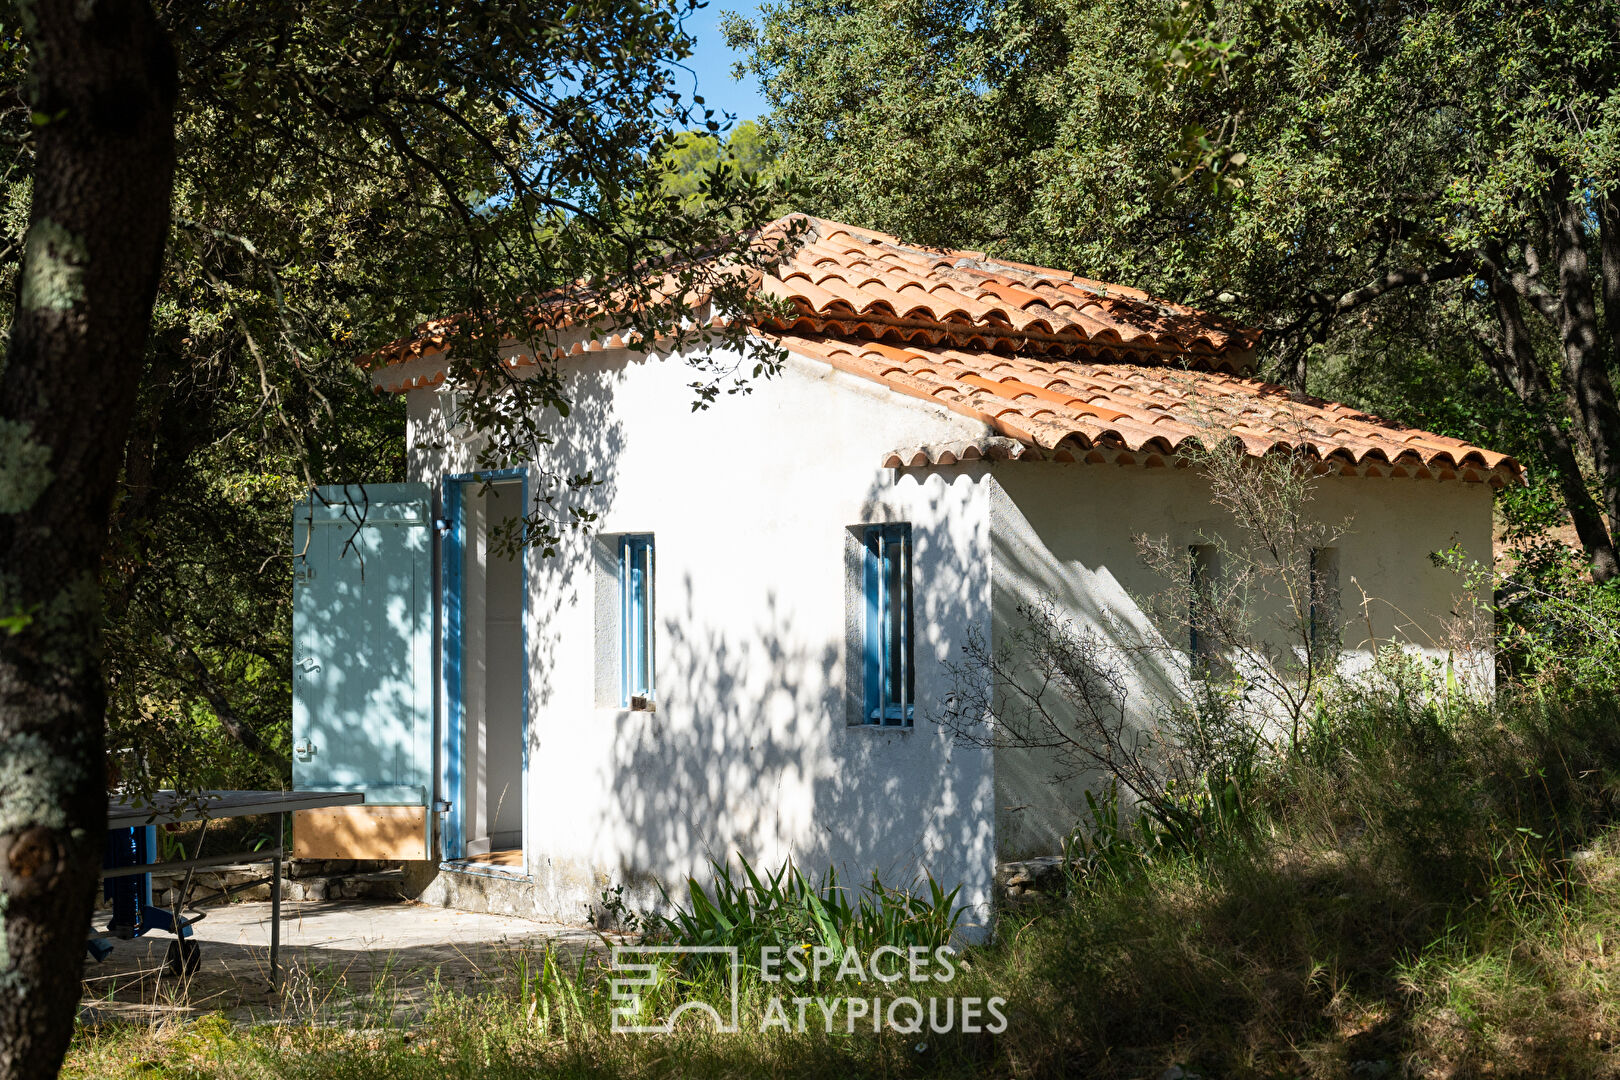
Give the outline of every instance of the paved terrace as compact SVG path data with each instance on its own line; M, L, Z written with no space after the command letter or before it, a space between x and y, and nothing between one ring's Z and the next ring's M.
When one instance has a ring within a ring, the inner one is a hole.
M328 1018L346 1023L404 1019L423 1010L434 984L467 992L513 972L520 958L550 945L573 959L584 949L604 947L602 937L592 930L396 901L376 903L332 902L283 902L281 951L285 995L279 1004L268 989L269 902L242 902L209 907L194 931L201 948L199 969L185 980L166 971L163 960L173 936L159 931L137 939L116 942L106 962L87 961L81 1021L158 1020L221 1011L241 1022Z

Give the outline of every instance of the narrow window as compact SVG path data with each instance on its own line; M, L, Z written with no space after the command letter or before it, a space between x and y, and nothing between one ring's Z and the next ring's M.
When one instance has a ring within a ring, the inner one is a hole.
M1336 648L1335 637L1339 615L1338 576L1338 551L1333 548L1315 548L1310 551L1309 577L1310 599L1309 622L1310 647L1313 656L1321 650Z
M1190 579L1188 621L1188 636L1189 652L1200 669L1205 666L1215 647L1215 635L1212 615L1213 589L1216 578L1216 548L1212 545L1189 545Z
M622 536L619 547L622 702L623 707L634 709L650 709L654 700L654 643L653 536L648 534Z
M866 613L863 723L885 726L911 726L914 707L914 683L912 637L911 540L910 524L871 525L865 529L864 589Z

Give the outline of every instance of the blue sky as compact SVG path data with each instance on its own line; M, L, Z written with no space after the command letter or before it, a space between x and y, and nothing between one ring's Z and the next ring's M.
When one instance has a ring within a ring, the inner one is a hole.
M731 65L742 57L727 48L719 27L722 12L729 10L751 17L757 12L757 4L730 0L710 0L709 5L694 14L686 22L686 27L696 40L694 53L685 63L692 73L680 72L682 94L691 94L691 81L695 75L697 91L712 109L736 114L738 122L756 118L767 109L753 79L733 80L730 74Z

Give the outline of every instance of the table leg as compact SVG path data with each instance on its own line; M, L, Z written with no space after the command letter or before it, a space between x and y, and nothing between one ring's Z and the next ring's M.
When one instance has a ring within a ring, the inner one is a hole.
M283 843L285 832L285 814L280 812L276 815L277 833L272 861L270 951L271 983L273 993L279 994L281 987L279 959L280 937Z

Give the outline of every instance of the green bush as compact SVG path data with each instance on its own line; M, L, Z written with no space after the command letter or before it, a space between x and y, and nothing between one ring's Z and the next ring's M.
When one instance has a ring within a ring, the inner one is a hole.
M835 962L850 948L867 955L880 946L935 948L950 943L964 911L956 902L960 887L947 891L929 875L918 889L898 889L883 884L876 874L855 898L839 882L832 868L819 883L811 880L790 862L763 877L739 854L739 872L734 874L729 863L712 862L712 894L696 879L689 879L687 903L683 906L663 895L673 913L656 917L652 935L680 945L736 946L746 967L756 968L762 947L792 948L823 946L832 950Z

